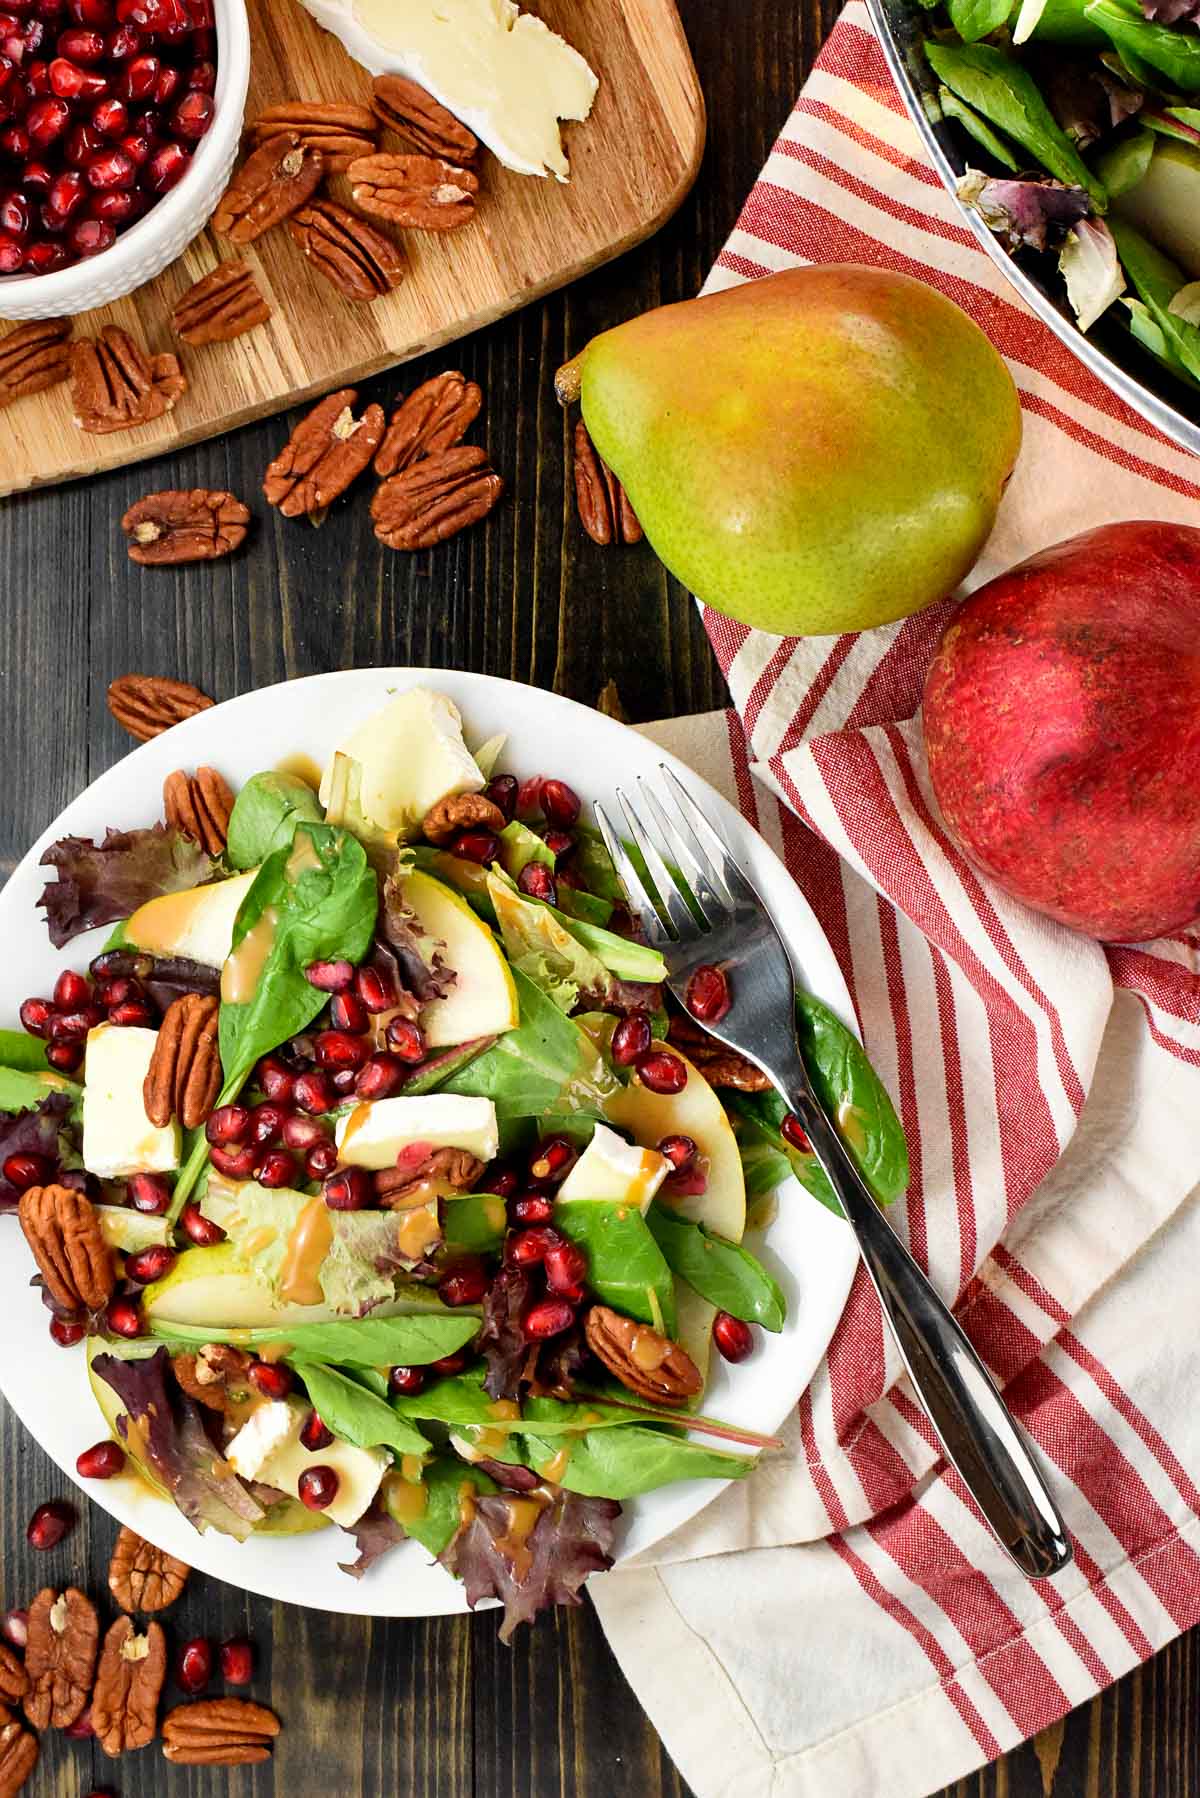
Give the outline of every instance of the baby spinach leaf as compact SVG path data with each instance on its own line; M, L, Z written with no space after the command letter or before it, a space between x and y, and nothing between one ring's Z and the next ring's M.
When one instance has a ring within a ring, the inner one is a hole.
M485 1254L500 1252L507 1227L505 1200L495 1195L480 1193L446 1200L443 1205L443 1229L447 1250Z
M670 1267L640 1211L628 1204L582 1199L557 1202L554 1214L555 1227L586 1252L588 1264L587 1281L602 1302L627 1315L658 1329L660 1316L667 1334L673 1334L675 1325L675 1297ZM651 1297L657 1301L658 1315Z
M297 776L277 771L265 771L251 777L238 794L229 821L226 860L233 869L244 870L260 865L276 851L291 844L297 826L302 822L322 823L324 815L317 796L309 785Z
M1135 334L1162 359L1194 381L1200 380L1200 328L1170 311L1170 301L1186 282L1186 277L1176 264L1124 220L1115 219L1113 233L1122 265L1146 308L1155 331Z
M521 1015L518 1027L498 1037L492 1046L440 1086L440 1091L492 1098L502 1123L507 1120L561 1114L603 1118L606 1104L618 1084L587 1035L520 971L513 971Z
M359 1447L385 1446L400 1454L426 1455L431 1445L421 1432L398 1415L393 1406L355 1381L329 1368L297 1359L294 1364L307 1389L313 1405L326 1425L334 1434Z
M426 1496L424 1512L418 1516L409 1515L409 1507L398 1502L392 1510L388 1499L403 1491L396 1483L400 1476L393 1474L385 1477L383 1500L385 1506L407 1535L417 1541L436 1558L448 1545L458 1531L462 1520L462 1498L464 1486L478 1494L491 1494L498 1490L496 1484L486 1473L454 1456L441 1456L432 1461L424 1468L421 1484Z
M939 43L928 39L925 45L926 57L940 80L1029 153L1064 184L1086 187L1098 212L1105 209L1108 196L1055 119L1029 72L1011 56L991 45Z
M1120 0L1091 0L1084 8L1086 17L1105 32L1123 59L1128 61L1132 70L1135 64L1149 67L1171 87L1187 93L1200 92L1200 34L1151 22L1144 17L1139 6Z
M11 1069L32 1072L44 1070L48 1067L45 1045L42 1040L23 1031L0 1029L0 1069ZM12 1109L1 1102L0 1109Z
M982 148L1004 167L1015 173L1019 168L1018 162L1002 139L975 110L958 97L951 89L943 85L939 90L939 102L945 116L957 120Z
M232 1339L239 1347L254 1348L273 1343L286 1345L288 1358L344 1366L424 1365L454 1352L472 1339L479 1329L478 1313L461 1311L435 1312L296 1325L290 1328L263 1327L244 1330L215 1331L210 1327L151 1323L152 1334L177 1342L205 1343Z
M591 826L582 823L576 826L576 847L573 859L573 868L588 891L614 903L624 903L625 896L608 851L598 830Z
M530 1433L511 1439L493 1458L510 1461L518 1459L564 1489L586 1496L629 1499L681 1480L701 1478L741 1479L756 1467L756 1459L709 1447L651 1425L625 1424L617 1428L592 1432L563 1441Z
M952 23L964 42L971 43L988 36L1006 22L1012 7L1012 0L947 0L947 9Z
M607 926L614 910L612 902L585 890L563 884L559 889L558 904L560 913L573 920L579 920L600 927Z
M771 1332L781 1331L786 1315L786 1304L778 1285L748 1250L672 1213L669 1209L654 1201L650 1207L645 1220L672 1271L717 1308L747 1322L757 1322Z
M1153 134L1147 130L1139 129L1131 136L1120 140L1096 155L1095 166L1111 197L1116 198L1135 187L1144 178L1154 154L1155 142Z

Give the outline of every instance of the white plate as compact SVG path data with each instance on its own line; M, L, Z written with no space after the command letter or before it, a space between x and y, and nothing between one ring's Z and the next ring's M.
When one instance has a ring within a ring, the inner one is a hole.
M563 698L509 681L449 670L375 669L328 674L280 684L205 711L131 753L70 804L23 860L0 895L0 940L7 946L0 972L0 1024L13 1025L24 997L49 991L61 966L85 967L108 932L79 937L60 954L52 949L36 902L49 871L37 866L46 844L67 834L101 837L106 827L133 828L160 817L162 780L173 769L212 763L235 783L302 752L323 766L335 746L397 690L420 684L450 694L463 712L469 742L480 743L498 731L509 733L503 766L519 774L552 773L566 779L588 802L611 797L612 788L667 761L696 791L772 908L804 983L854 1027L847 989L814 915L780 861L731 806L682 764L619 723ZM402 1545L359 1582L338 1571L337 1561L354 1559L353 1543L336 1527L296 1538L237 1543L213 1532L200 1537L169 1503L154 1496L132 1475L86 1484L87 1496L158 1545L207 1573L268 1597L339 1612L408 1617L465 1610L461 1586L414 1543ZM763 1254L788 1296L788 1322L779 1336L760 1332L756 1355L737 1369L716 1358L704 1409L762 1432L774 1432L807 1386L832 1335L850 1286L857 1258L850 1232L795 1184L783 1189ZM72 1479L77 1455L105 1433L87 1383L82 1350L62 1351L47 1336L47 1313L29 1282L33 1267L14 1218L0 1218L0 1386L29 1431ZM711 1502L726 1482L693 1480L646 1495L626 1507L619 1558L645 1550Z

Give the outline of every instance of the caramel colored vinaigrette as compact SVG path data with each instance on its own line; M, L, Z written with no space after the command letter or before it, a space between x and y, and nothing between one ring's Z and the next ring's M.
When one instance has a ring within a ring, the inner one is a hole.
M315 791L319 789L321 778L321 771L314 758L304 752L297 752L284 758L275 764L275 772L292 776L301 780Z
M295 881L306 871L321 871L322 864L309 833L303 830L298 830L293 840L293 846L286 865L286 872L290 880Z
M396 1522L402 1525L420 1520L426 1513L428 1505L428 1489L421 1483L393 1476L389 1476L386 1503L387 1511Z
M458 1493L459 1505L459 1523L461 1530L469 1527L474 1518L476 1507L476 1489L470 1480L464 1480L460 1485Z
M265 1344L258 1347L257 1354L263 1362L271 1363L285 1360L293 1351L294 1345L286 1341L281 1341Z
M647 1330L637 1330L631 1340L629 1350L630 1357L638 1368L646 1372L653 1372L660 1368L670 1352L671 1344L655 1332Z
M532 1551L528 1545L528 1539L542 1513L553 1501L548 1493L536 1491L528 1495L505 1497L506 1519L505 1534L496 1536L495 1547L510 1563L514 1579L519 1583L526 1577L532 1564Z
M317 1195L305 1205L289 1238L280 1271L279 1280L280 1295L286 1302L304 1305L322 1304L324 1296L319 1277L319 1271L332 1243L333 1231L331 1214L322 1197Z
M278 920L277 909L268 906L224 964L221 980L221 998L223 1003L236 1004L247 1003L253 998L266 961L273 947Z
M497 1421L519 1421L521 1416L520 1407L516 1401L500 1399L490 1402L487 1408L490 1416Z
M434 1206L421 1206L398 1213L397 1238L398 1249L402 1256L413 1261L421 1260L427 1252L442 1240L442 1229Z
M836 1113L836 1123L840 1133L847 1144L861 1155L866 1152L867 1144L864 1115L860 1108L851 1103L848 1099L843 1099L838 1105Z
M542 1479L552 1484L559 1484L569 1464L571 1456L571 1447L565 1444L548 1461L539 1465L536 1470Z
M424 1457L414 1454L405 1454L401 1456L400 1467L401 1476L404 1481L410 1483L418 1483L422 1480L424 1464Z

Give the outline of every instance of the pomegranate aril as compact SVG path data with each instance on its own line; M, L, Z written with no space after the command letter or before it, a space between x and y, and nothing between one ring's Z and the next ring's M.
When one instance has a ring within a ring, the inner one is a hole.
M453 1377L462 1372L472 1359L470 1350L462 1349L428 1364L425 1372L444 1377Z
M19 1020L23 1028L29 1033L38 1037L47 1036L50 1020L53 1014L52 1002L44 998L30 997L23 1002L19 1010Z
M258 1184L269 1190L273 1190L290 1187L294 1181L296 1170L292 1157L283 1149L272 1149L259 1161L255 1176Z
M74 1527L76 1516L74 1509L64 1501L50 1501L39 1506L34 1512L27 1525L26 1534L29 1545L41 1553L56 1547Z
M162 66L158 56L143 52L132 57L123 69L120 81L120 94L125 100L137 103L151 99Z
M76 1740L86 1740L95 1736L95 1730L92 1718L92 1708L89 1703L73 1723L65 1727L63 1732L66 1737Z
M570 1141L562 1137L551 1137L539 1144L530 1162L530 1174L535 1180L556 1183L564 1179L577 1158L577 1151Z
M104 1439L79 1455L76 1462L77 1473L83 1478L94 1479L109 1479L123 1471L126 1459L124 1449L113 1439Z
M155 1173L139 1172L130 1177L127 1190L132 1207L141 1213L149 1215L163 1215L170 1208L171 1190L164 1177Z
M109 1332L126 1339L135 1339L143 1335L143 1321L140 1309L136 1301L128 1298L120 1297L110 1301L106 1315L106 1327Z
M181 72L173 65L165 64L161 69L155 82L152 97L153 103L160 109L164 109L179 90L182 79Z
M147 1000L132 999L111 1008L108 1013L108 1022L115 1026L131 1028L148 1028L156 1022L153 1009Z
M268 1101L254 1107L250 1112L248 1140L262 1147L270 1146L279 1140L288 1114L282 1105L276 1102Z
M184 1645L177 1660L175 1673L176 1683L189 1694L198 1694L207 1686L212 1676L213 1664L213 1650L211 1642L206 1638L198 1637L190 1640Z
M353 964L345 959L317 961L309 964L304 969L305 979L318 990L332 994L344 993L352 985L354 976Z
M324 1181L323 1194L327 1206L334 1210L350 1211L362 1209L370 1203L373 1193L369 1176L364 1168L352 1167L342 1169Z
M326 1139L316 1144L309 1149L305 1157L305 1170L311 1180L322 1181L336 1169L338 1161L338 1150L333 1142Z
M248 1370L247 1377L251 1385L259 1392L271 1400L283 1400L291 1391L295 1380L290 1370L280 1363L260 1361L255 1361Z
M299 1477L297 1491L301 1502L310 1510L319 1511L326 1510L338 1494L339 1478L333 1468L326 1466L308 1467Z
M258 1063L255 1076L256 1082L268 1099L285 1104L290 1103L293 1097L296 1081L296 1074L275 1056L267 1056Z
M91 114L91 127L104 137L110 139L118 139L129 129L129 110L125 103L117 98L107 97L98 101Z
M239 1180L249 1179L254 1172L261 1151L254 1143L232 1148L215 1145L210 1148L210 1158L214 1167L227 1178Z
M55 95L48 94L44 97L36 99L30 106L25 118L25 126L32 146L44 150L57 140L66 129L70 120L70 109L65 100Z
M787 1113L780 1125L780 1133L791 1147L803 1154L812 1154L811 1143L798 1118L792 1113Z
M71 17L81 25L96 27L105 27L112 23L113 15L111 0L68 0L68 9Z
M408 1067L398 1056L384 1052L373 1055L357 1073L354 1084L355 1095L366 1102L389 1097L402 1087L408 1075Z
M211 126L215 113L215 101L210 93L196 89L190 89L175 107L170 118L170 129L176 135L193 142L203 137Z
M295 1080L293 1094L295 1104L302 1111L311 1115L316 1115L330 1111L335 1103L335 1094L327 1074L318 1070L299 1075Z
M576 846L576 839L570 832L558 829L548 829L544 835L544 842L556 859L556 864L566 859Z
M86 181L95 189L104 191L129 188L136 178L137 166L131 157L120 147L111 147L90 159L85 168Z
M563 1242L560 1233L547 1225L540 1225L512 1233L505 1244L504 1258L511 1265L528 1267L542 1264L550 1250Z
M155 192L164 192L176 185L186 171L189 161L188 153L175 143L166 143L154 152L145 165L146 184Z
M96 99L107 93L109 86L107 78L98 72L84 69L63 57L56 57L49 64L49 78L51 93L67 100Z
M483 1298L489 1285L489 1277L482 1261L475 1257L458 1260L439 1280L437 1290L444 1304L454 1307L478 1304Z
M49 1163L42 1155L32 1152L15 1152L4 1160L2 1170L4 1181L18 1192L22 1193L37 1185L45 1182L49 1173Z
M753 1352L754 1338L750 1325L724 1311L719 1311L713 1321L712 1330L714 1342L725 1361L735 1364L744 1361Z
M285 1115L282 1128L282 1141L288 1148L300 1152L305 1152L320 1144L331 1141L325 1128L313 1118L294 1112L290 1112Z
M190 1240L198 1246L212 1246L225 1240L226 1232L222 1227L204 1215L196 1203L190 1202L184 1206L179 1219L180 1227Z
M356 971L354 983L355 991L369 1014L376 1014L390 1009L396 1004L397 996L392 981L381 969L369 965L360 968Z
M86 1325L73 1319L56 1317L51 1318L49 1325L49 1333L53 1341L60 1347L68 1348L77 1345L86 1334Z
M215 62L206 59L194 62L186 74L186 84L189 90L212 94L215 90L217 72Z
M30 100L47 97L50 93L49 80L49 62L42 58L35 58L29 62L25 70L24 81L25 90Z
M92 127L81 123L73 127L65 141L62 154L66 162L77 168L82 168L105 147L104 141Z
M107 49L106 39L102 31L83 27L73 27L61 33L56 44L56 54L77 65L88 66L101 62L105 57Z
M519 890L526 895L543 901L549 904L555 904L557 900L557 887L554 875L544 863L531 861L521 870L517 880Z
M657 1145L657 1152L667 1160L674 1171L680 1172L689 1167L694 1160L697 1153L697 1145L691 1137L684 1134L674 1134L663 1138Z
M369 1015L356 994L350 991L335 993L330 1003L330 1020L332 1028L357 1034L365 1033L369 1026Z
M395 1393L405 1396L414 1396L421 1392L425 1383L426 1371L425 1367L396 1365L390 1368L388 1377L390 1389Z
M46 1051L46 1058L49 1065L58 1072L71 1073L79 1068L84 1058L84 1042L79 1040L51 1042ZM67 253L59 246L54 247L62 252L56 259L47 263L46 267L51 269L62 265ZM27 266L33 253L32 249L26 259ZM38 272L47 272L39 266Z
M333 1434L325 1425L317 1412L311 1410L302 1428L299 1439L303 1447L311 1453L319 1452L333 1441Z
M13 191L0 196L0 230L19 241L27 237L33 221L33 208L25 193Z
M549 1196L530 1192L512 1202L512 1217L514 1222L523 1225L538 1225L548 1222L553 1214L553 1202Z
M176 1251L164 1244L153 1244L125 1258L124 1267L126 1278L139 1285L147 1285L162 1279L171 1271L177 1260Z
M205 1134L209 1144L227 1147L244 1143L249 1136L252 1114L250 1108L235 1103L219 1107L210 1114L205 1126Z
M223 1681L229 1686L247 1686L252 1682L254 1667L254 1648L247 1638L234 1638L222 1644L219 1653L220 1670Z
M110 63L117 64L126 63L141 54L143 46L142 38L135 28L127 25L118 25L108 36L108 59Z
M571 1305L564 1300L555 1298L542 1301L528 1311L523 1322L523 1332L528 1340L542 1340L563 1332L570 1327L574 1320L574 1312Z
M682 1092L687 1083L687 1070L683 1062L675 1055L665 1050L652 1050L639 1057L635 1064L635 1072L642 1085L651 1092L660 1095L670 1095Z
M0 154L12 160L22 162L27 158L29 150L29 141L28 134L23 125L13 123L7 126L0 132Z
M645 1010L638 1008L627 1013L614 1027L610 1042L610 1051L615 1064L622 1067L631 1066L643 1055L649 1051L653 1042L653 1033L649 1016Z
M564 1242L548 1250L545 1257L544 1266L549 1289L560 1296L575 1298L587 1274L587 1262L583 1251L574 1243Z
M451 844L451 853L456 856L487 867L497 859L500 849L500 839L494 832L483 830L462 832Z
M541 795L545 777L540 775L530 777L519 783L516 802L516 816L526 822L542 817L542 808Z
M494 1165L484 1175L476 1187L476 1192L493 1194L506 1199L510 1198L516 1193L519 1183L517 1172L511 1167Z
M5 1613L0 1621L0 1636L13 1647L21 1651L27 1646L28 1634L28 1611L21 1608L12 1608Z
M388 1048L405 1063L414 1065L425 1059L427 1048L423 1033L418 1024L409 1019L397 1016L389 1020L385 1034Z
M689 979L685 993L685 1005L690 1014L703 1024L712 1024L720 1021L730 1009L731 998L727 978L721 969L711 964L704 964L696 969Z
M370 1051L367 1043L363 1038L342 1030L331 1029L318 1033L314 1045L317 1061L324 1068L334 1072L346 1069L357 1070L362 1067L368 1058Z
M93 194L88 201L87 212L90 219L104 221L117 227L139 216L146 206L141 196L134 190L113 190L108 192Z
M47 192L53 181L53 172L47 164L38 160L30 160L25 162L22 175L23 188L27 191L43 194Z
M329 1077L335 1093L340 1099L353 1092L358 1072L353 1068L342 1068L332 1073Z
M485 796L498 807L507 822L511 822L515 814L519 787L516 777L509 774L494 776L485 789Z
M53 989L53 1004L60 1010L72 1011L77 1009L89 1001L91 997L91 983L87 976L72 970L65 970L58 976Z
M100 219L87 218L76 221L70 228L67 239L69 245L81 259L101 253L115 243L116 231L112 224Z
M540 796L541 808L548 823L561 829L571 829L577 824L581 811L581 801L572 788L563 780L547 778L542 781Z

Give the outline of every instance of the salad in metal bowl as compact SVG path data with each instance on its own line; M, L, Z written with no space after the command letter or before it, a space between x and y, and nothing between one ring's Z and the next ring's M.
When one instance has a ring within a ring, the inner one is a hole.
M759 1074L706 1033L703 1016L666 1009L660 956L638 937L603 844L565 781L502 772L503 738L469 751L458 711L447 697L414 687L354 729L318 780L271 768L233 792L216 769L176 770L164 784L164 817L141 828L54 842L42 908L56 948L104 926L105 947L20 1006L19 1028L0 1030L0 1205L28 1242L54 1343L78 1353L110 1436L79 1458L82 1477L138 1476L200 1529L244 1539L339 1526L348 1533L346 1573L358 1577L410 1538L463 1581L467 1600L500 1599L503 1637L550 1603L576 1602L587 1574L610 1564L621 1505L676 1480L744 1478L771 1439L703 1413L711 1350L737 1364L785 1320L781 1289L743 1239L756 1207L792 1172L819 1200L833 1201L799 1128ZM907 1180L903 1132L859 1043L826 1006L798 994L801 1035L823 1097L882 1203Z

